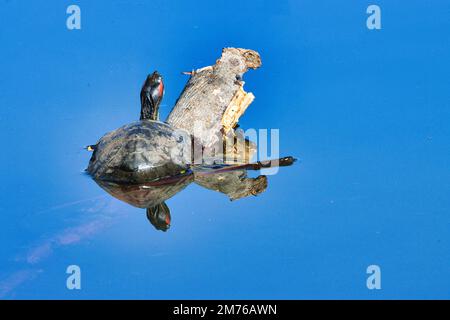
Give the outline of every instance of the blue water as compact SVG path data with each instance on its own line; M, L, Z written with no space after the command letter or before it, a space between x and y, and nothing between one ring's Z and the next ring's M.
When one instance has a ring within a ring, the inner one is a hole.
M286 298L290 299L311 298L450 298L450 34L450 3L446 1L254 1L63 1L28 2L9 0L0 2L0 133L2 145L0 160L0 297L5 299L38 298ZM281 155L294 155L302 161L270 177L268 190L262 195L231 202L224 195L192 185L167 202L172 211L173 226L166 234L153 229L142 211L110 197L83 173L90 156L82 147L94 143L103 134L139 117L139 90L147 74L157 68L165 77L166 93L161 112L165 119L188 78L179 72L210 65L220 56L221 48L230 46L255 49L262 55L263 68L245 74L245 88L257 97L240 121L241 128L280 128ZM366 7L374 2L382 9L382 30L366 29ZM72 3L81 7L82 30L66 29L66 7ZM77 264L81 269L81 290L66 289L66 267ZM381 290L368 290L366 268L373 263L381 268Z

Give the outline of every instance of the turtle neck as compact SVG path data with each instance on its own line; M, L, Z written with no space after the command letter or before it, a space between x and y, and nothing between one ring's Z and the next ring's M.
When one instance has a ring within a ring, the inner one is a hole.
M151 101L146 97L141 97L141 111L140 120L157 120L158 118L157 109L154 105L152 101Z

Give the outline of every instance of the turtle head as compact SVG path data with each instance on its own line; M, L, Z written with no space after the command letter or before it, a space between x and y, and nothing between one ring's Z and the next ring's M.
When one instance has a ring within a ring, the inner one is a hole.
M167 205L163 202L162 203L150 208L147 208L147 217L150 222L157 230L166 231L170 228L171 219L170 210Z
M146 119L151 120L158 120L159 116L159 106L162 100L164 93L164 85L162 77L157 71L152 72L154 73L148 75L142 87L140 95L141 103L141 114L140 119L142 120Z

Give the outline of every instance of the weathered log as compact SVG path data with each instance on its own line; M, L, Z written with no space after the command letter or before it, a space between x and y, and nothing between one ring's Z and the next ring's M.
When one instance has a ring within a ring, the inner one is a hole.
M191 76L167 119L168 123L175 127L188 131L205 150L220 148L222 152L213 154L216 158L224 156L226 163L249 163L256 152L256 146L241 135L236 135L234 130L240 118L254 99L254 95L244 91L243 74L250 69L256 69L261 66L261 60L259 54L252 50L236 48L224 48L221 57L214 65L195 70L189 73ZM195 182L207 188L227 194L232 200L251 195L256 195L264 191L267 186L267 179L264 175L256 178L248 178L245 170L208 176L197 176Z
M174 127L183 129L194 135L197 140L207 149L219 141L221 133L227 135L236 125L240 117L254 98L253 94L244 91L242 77L249 68L254 69L260 67L261 61L258 53L252 50L232 48L224 48L221 58L217 60L215 65L202 68L193 71L189 80L166 121Z

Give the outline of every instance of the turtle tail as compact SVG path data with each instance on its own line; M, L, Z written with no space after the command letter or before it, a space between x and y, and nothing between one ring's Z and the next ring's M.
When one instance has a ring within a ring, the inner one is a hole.
M89 145L84 148L84 149L91 152L95 151L97 147L97 145Z

